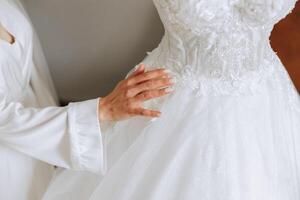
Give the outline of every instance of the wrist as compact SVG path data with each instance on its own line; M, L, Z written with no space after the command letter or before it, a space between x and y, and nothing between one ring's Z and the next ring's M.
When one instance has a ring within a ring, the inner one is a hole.
M99 99L99 103L98 110L100 123L102 120L103 122L108 121L109 121L107 109L108 105L106 102L106 98L104 97L105 98L101 98Z

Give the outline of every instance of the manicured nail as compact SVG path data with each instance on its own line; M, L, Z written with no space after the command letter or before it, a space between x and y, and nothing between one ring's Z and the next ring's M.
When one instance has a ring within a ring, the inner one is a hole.
M165 91L166 93L170 93L174 92L174 88L170 88L172 87L165 89Z
M158 118L158 117L155 117L153 118L149 121L154 122L159 119Z
M165 74L162 78L168 79L172 79L172 76L168 74L166 76Z
M168 74L171 74L173 72L171 70L167 69L165 69L164 72Z
M177 83L177 79L173 77L171 80L172 85L173 84L176 84Z
M145 67L145 64L141 63L143 64L139 64L137 67L137 68L141 68Z
M134 71L136 71L141 67L138 65L134 67Z

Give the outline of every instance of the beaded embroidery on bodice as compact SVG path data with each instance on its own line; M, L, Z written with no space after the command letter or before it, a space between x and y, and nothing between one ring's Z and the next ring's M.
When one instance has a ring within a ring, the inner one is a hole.
M269 37L274 25L281 19L288 14L295 4L295 0L154 0L165 28L165 35L157 51L160 51L159 56L156 60L157 64L163 64L172 70L182 80L186 80L186 84L197 90L199 95L224 93L227 94L232 94L236 92L247 91L244 89L255 89L257 85L274 71L274 67L280 63L270 46L269 41Z

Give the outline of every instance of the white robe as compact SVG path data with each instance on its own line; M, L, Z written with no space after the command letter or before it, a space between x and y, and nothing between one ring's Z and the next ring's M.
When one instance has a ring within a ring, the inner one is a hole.
M102 173L105 167L104 156L104 147L98 117L98 99L76 103L72 103L65 107L58 107L56 95L42 51L36 35L26 14L19 0L0 0L0 23L15 37L16 42L12 45L4 41L0 41L0 200L33 200L41 198L51 178L54 165L69 169L99 173Z

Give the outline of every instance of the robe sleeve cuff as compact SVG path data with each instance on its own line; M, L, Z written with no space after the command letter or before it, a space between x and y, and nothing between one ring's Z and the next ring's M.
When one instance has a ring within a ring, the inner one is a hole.
M106 163L105 138L101 131L100 125L99 114L98 116L99 108L99 99L92 100L76 103L69 104L70 116L70 127L71 149L71 157L73 166L75 170L87 171L99 174L104 174L106 170Z

